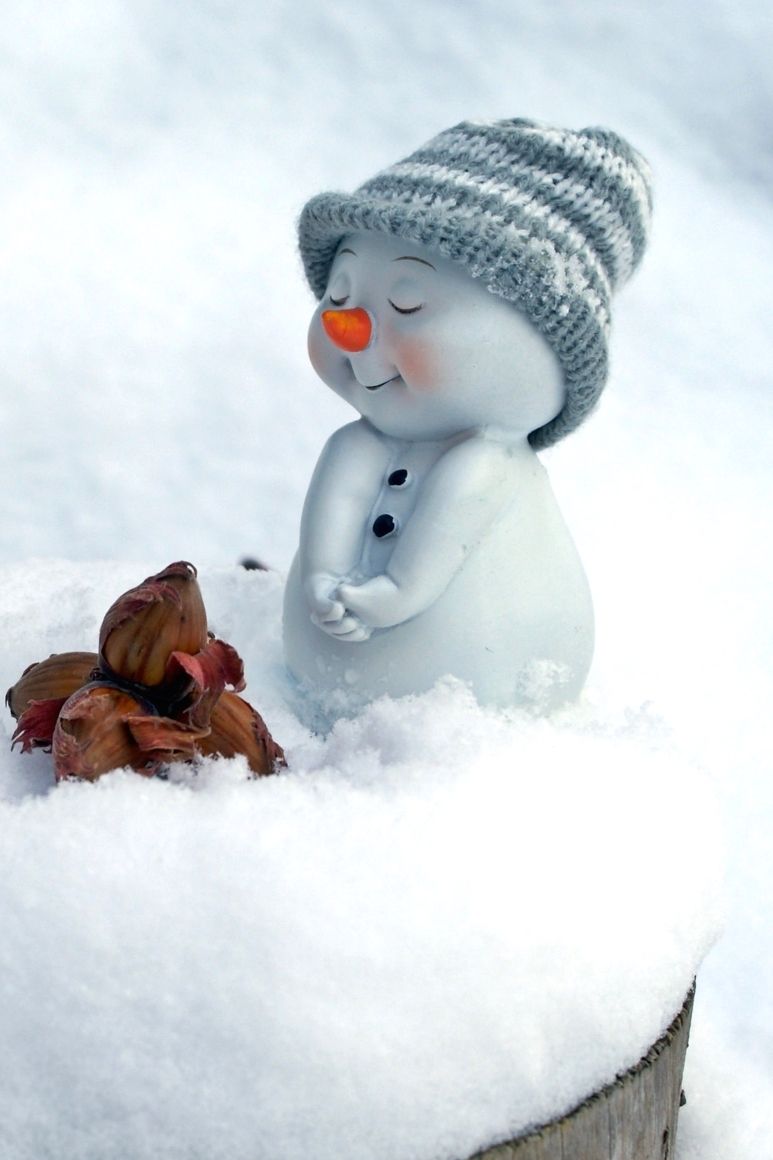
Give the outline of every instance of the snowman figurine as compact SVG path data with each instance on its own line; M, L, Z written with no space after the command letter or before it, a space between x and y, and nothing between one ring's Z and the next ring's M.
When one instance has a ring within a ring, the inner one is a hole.
M310 285L320 301L309 328L309 356L318 375L360 414L328 440L311 480L302 517L299 549L287 580L283 637L288 670L327 715L350 712L378 696L424 692L447 674L468 683L483 705L552 707L579 695L594 651L592 603L584 571L536 452L572 431L594 406L606 378L610 295L635 267L644 249L651 205L648 165L621 137L606 129L566 131L521 119L459 124L350 194L321 194L305 205L300 222L300 247Z

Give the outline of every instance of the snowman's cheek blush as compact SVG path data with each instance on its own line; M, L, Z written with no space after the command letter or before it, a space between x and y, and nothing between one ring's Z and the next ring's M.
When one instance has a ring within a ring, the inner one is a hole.
M419 391L434 391L441 386L440 376L438 373L437 360L432 351L425 342L402 339L395 347L395 362L401 376L408 386Z

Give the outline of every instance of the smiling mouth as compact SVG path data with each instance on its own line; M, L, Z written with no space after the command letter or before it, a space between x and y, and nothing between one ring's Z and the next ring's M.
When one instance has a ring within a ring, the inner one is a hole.
M401 377L398 373L390 378L374 385L362 384L367 391L375 391L388 384L395 381Z

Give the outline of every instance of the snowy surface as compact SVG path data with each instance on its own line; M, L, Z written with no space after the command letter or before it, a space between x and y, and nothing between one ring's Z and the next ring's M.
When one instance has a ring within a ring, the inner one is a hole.
M307 4L53 0L4 6L0 79L4 256L2 283L0 611L4 689L28 663L58 649L91 647L100 617L117 593L177 557L199 564L212 625L245 655L249 694L291 757L287 775L249 784L236 763L163 784L121 774L96 786L51 787L45 756L2 758L2 1060L0 1152L11 1160L88 1160L334 1157L361 1160L448 1160L568 1105L637 1057L669 1020L719 925L717 802L728 844L727 927L701 968L679 1131L679 1160L767 1159L773 1087L771 864L771 364L771 15L760 1L694 5L518 4ZM280 666L280 575L290 562L305 485L326 433L351 416L306 365L305 332L312 303L294 249L293 220L308 195L356 183L462 117L511 115L618 128L651 159L656 180L655 236L640 273L615 306L612 380L596 417L544 458L589 572L598 616L597 657L583 703L553 723L489 717L452 686L409 704L381 705L322 740L298 724ZM243 554L261 555L279 574L250 576L232 565Z
M287 744L289 772L252 782L238 762L174 769L170 783L121 772L94 785L65 784L50 792L50 757L12 755L3 777L0 927L6 964L0 1121L16 1156L155 1157L253 1157L453 1160L566 1111L641 1057L671 1021L721 923L721 830L707 781L664 741L662 725L645 713L610 716L579 706L550 721L484 713L459 683L447 682L423 697L380 702L323 738L305 733L289 713L277 632L282 584L277 575L229 571L202 577L213 626L243 643L248 670L272 729ZM10 631L14 652L59 647L63 622L47 632L32 608L60 607L74 645L88 647L98 632L94 611L110 602L110 564L94 571L77 565L5 567L0 574L9 602L30 609Z

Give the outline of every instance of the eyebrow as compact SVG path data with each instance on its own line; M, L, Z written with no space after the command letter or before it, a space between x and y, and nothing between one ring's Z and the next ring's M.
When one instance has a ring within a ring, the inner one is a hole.
M436 269L432 263L421 258L412 256L400 256L392 261L414 261L425 265L430 267L431 269L436 270Z

